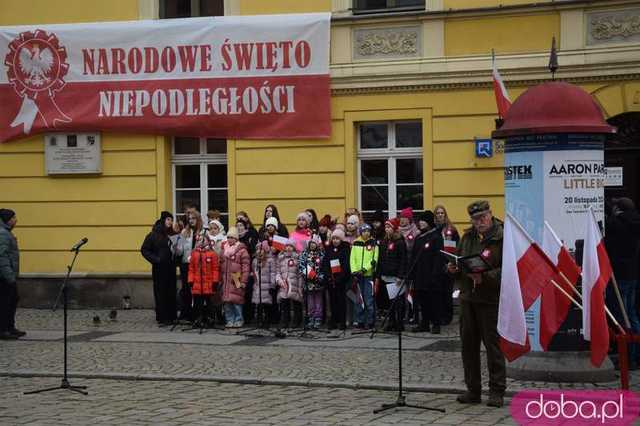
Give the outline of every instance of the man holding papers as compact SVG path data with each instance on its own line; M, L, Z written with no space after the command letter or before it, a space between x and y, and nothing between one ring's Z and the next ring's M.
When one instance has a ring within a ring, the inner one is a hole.
M472 227L465 231L458 246L457 255L462 256L479 255L493 268L487 271L475 273L466 271L450 262L448 268L449 273L453 274L460 289L460 320L462 348L462 356L467 392L456 399L461 403L481 403L481 373L480 342L486 347L489 376L490 395L487 406L501 407L506 386L506 373L505 360L499 346L499 337L497 331L498 306L500 290L503 236L502 222L493 217L488 201L482 200L471 203L467 208Z

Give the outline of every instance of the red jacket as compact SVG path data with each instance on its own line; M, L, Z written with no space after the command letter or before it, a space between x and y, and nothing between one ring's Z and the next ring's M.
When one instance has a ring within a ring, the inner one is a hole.
M208 250L196 249L191 253L188 274L188 282L192 285L192 295L212 295L214 292L214 283L219 283L220 277L219 258L213 250Z

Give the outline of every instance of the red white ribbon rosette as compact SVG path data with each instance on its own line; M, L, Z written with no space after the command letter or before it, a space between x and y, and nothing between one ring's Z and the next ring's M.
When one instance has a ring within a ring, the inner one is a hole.
M57 121L66 122L72 122L71 118L62 112L54 100L55 93L60 91L65 85L63 78L68 72L67 56L66 49L60 45L56 35L42 30L37 30L33 32L29 31L20 33L8 46L9 50L5 58L8 79L16 92L23 100L20 110L10 125L14 127L24 124L24 134L29 134L37 115L43 120L45 127L55 126Z

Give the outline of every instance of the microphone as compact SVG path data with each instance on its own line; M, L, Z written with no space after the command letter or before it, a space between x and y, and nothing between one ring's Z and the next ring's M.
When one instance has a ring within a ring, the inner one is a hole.
M73 246L70 251L77 251L84 245L88 242L88 238L86 237L84 237Z

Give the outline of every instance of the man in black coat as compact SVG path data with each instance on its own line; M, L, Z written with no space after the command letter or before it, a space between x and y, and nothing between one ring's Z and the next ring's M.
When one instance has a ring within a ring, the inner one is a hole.
M176 319L177 304L176 301L176 264L174 258L173 244L169 236L173 226L173 216L170 212L164 211L154 225L152 230L146 237L142 245L141 250L142 255L148 262L152 264L152 276L156 316L156 320L162 327L173 323Z
M17 222L17 216L13 210L4 208L0 210L0 340L12 340L24 336L26 332L19 330L15 327L15 317L18 299L17 279L19 274L19 251L17 241L12 231Z
M446 260L440 251L444 248L443 236L440 229L435 226L434 214L428 210L422 213L420 220L428 224L427 228L421 229L420 233L415 239L410 258L410 278L413 282L416 295L416 300L422 313L420 324L411 331L419 332L431 332L435 334L440 334L443 304L443 293L446 287Z
M613 200L611 212L607 217L605 225L605 235L604 240L614 273L618 283L624 306L627 312L632 330L636 333L640 333L640 322L635 302L639 284L640 240L640 217L632 200L628 198L619 198ZM630 352L632 361L636 361L637 345L633 345Z

